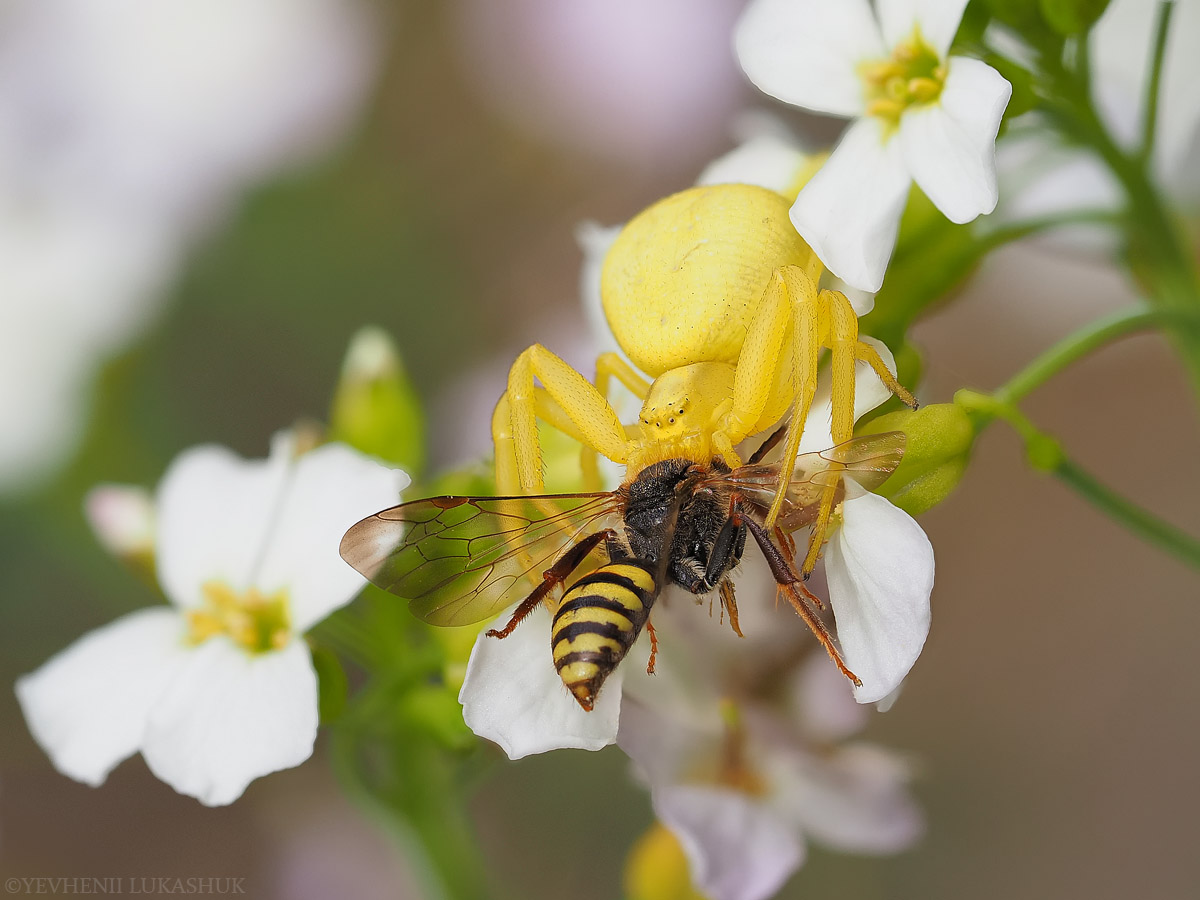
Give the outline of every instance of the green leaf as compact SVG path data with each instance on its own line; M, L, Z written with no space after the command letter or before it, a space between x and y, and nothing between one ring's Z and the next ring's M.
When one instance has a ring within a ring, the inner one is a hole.
M406 726L431 738L440 747L454 751L464 751L472 749L477 744L477 739L464 723L460 704L454 691L442 684L426 684L415 687L400 700L399 716Z
M899 238L881 290L877 293L873 310L859 321L861 333L881 340L891 348L900 348L904 343L908 329L917 319L926 314L948 295L974 270L981 258L981 246L969 225L953 225L920 190L912 190L902 219Z
M1048 24L1060 35L1069 36L1088 31L1106 10L1109 0L1039 0L1040 13Z

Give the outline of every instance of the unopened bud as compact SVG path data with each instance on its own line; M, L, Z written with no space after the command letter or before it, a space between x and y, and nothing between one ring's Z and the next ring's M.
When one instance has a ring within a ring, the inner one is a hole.
M108 552L130 565L141 574L152 575L154 570L155 536L156 519L152 498L147 490L138 486L106 484L97 486L87 493L84 503L85 515L97 539Z
M705 900L704 896L693 887L685 854L677 838L663 824L655 823L632 847L626 862L624 883L627 900Z
M866 434L900 430L908 436L902 463L877 492L911 515L919 515L946 499L957 485L967 465L976 432L967 413L960 406L951 403L927 405L915 411L904 410L875 418L863 429Z
M359 331L351 340L333 402L330 417L330 440L345 442L360 451L401 467L410 472L419 472L424 460L424 422L417 396L405 372L399 355L391 339L381 328L367 327Z

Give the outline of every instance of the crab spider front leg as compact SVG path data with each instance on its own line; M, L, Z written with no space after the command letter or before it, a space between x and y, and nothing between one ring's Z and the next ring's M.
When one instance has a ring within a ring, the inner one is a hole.
M495 442L497 488L501 493L538 494L544 491L542 456L537 433L537 419L550 422L615 462L626 462L628 443L624 428L608 402L585 377L543 346L535 344L520 354L510 370L507 390L499 402L493 417L493 437ZM542 382L544 392L535 388L534 377Z
M822 345L820 296L812 278L799 266L784 266L773 273L757 313L750 323L738 360L734 380L732 406L722 419L714 437L715 448L733 465L729 457L733 444L772 425L789 404L794 408L780 470L790 472L797 458L799 442L816 387L818 354ZM783 478L767 520L768 528L779 512L787 486L787 479ZM783 371L790 359L790 371Z
M839 292L819 289L807 272L796 266L784 266L773 273L756 316L750 324L736 370L732 406L714 436L714 447L729 460L732 444L771 425L780 386L785 387L793 409L780 466L781 473L791 473L798 457L800 443L816 389L819 354L822 348L830 349L831 399L831 432L834 445L853 437L856 359L866 361L890 390L914 408L917 401L898 382L874 349L859 339L857 317L847 298ZM822 490L817 517L802 568L803 576L811 573L822 546L836 496L836 478ZM783 475L765 519L766 528L773 526L785 500L789 479ZM783 372L788 356L790 349L791 373Z
M610 392L611 380L614 378L630 391L638 400L644 402L650 390L650 384L627 362L614 352L606 352L597 357L596 366L595 387L605 402L611 405ZM603 487L598 466L598 455L596 449L584 441L581 456L581 466L585 491L600 491Z

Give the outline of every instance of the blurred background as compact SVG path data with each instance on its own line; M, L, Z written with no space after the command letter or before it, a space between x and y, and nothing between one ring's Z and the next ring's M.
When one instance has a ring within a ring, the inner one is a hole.
M170 4L13 0L0 6L0 683L7 685L85 632L158 597L99 548L82 515L83 493L100 481L155 484L173 455L195 443L218 441L249 457L265 455L271 433L303 417L324 418L348 339L362 324L380 324L395 337L430 417L432 466L449 466L487 453L489 414L513 356L538 340L587 372L595 351L579 301L578 222L620 223L651 201L690 184L707 161L733 146L732 125L741 110L769 106L741 77L728 43L741 0L403 0L179 0ZM1024 466L1018 441L1001 427L985 435L959 492L923 518L939 561L931 639L894 710L874 717L866 736L906 752L916 764L929 833L913 851L888 859L855 858L814 849L783 895L851 898L1198 897L1200 858L1196 853L1200 744L1200 577L1092 511L1075 494ZM241 876L253 898L420 897L396 840L349 805L321 758L254 783L233 807L209 810L151 778L139 757L125 763L96 791L59 776L31 739L10 690L0 690L0 865L5 876ZM526 898L618 898L625 851L652 820L647 795L631 783L623 755L613 747L599 754L568 751L497 766L475 796L474 817L497 883ZM1024 407L1101 479L1193 534L1200 534L1200 426L1179 365L1162 339L1145 335L1106 350L1046 385ZM915 330L928 362L921 400L946 401L958 387L993 388L1060 336L1134 298L1119 271L1092 254L1030 244L995 253L952 303ZM818 143L836 134L836 125L793 117L786 121Z

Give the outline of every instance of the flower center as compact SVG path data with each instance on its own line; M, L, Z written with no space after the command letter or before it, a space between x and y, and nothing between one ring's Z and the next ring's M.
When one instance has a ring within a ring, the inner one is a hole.
M198 644L223 633L248 652L259 653L282 649L291 638L287 591L282 589L271 595L263 595L254 587L240 594L223 582L211 581L201 586L205 599L204 606L187 611L188 639L192 644Z
M863 63L858 70L864 82L868 114L878 117L884 121L889 132L897 127L902 114L911 107L931 104L937 100L942 91L947 73L947 66L923 39L918 28L914 28L912 36L907 40L896 45L890 58Z
M747 736L740 712L732 700L726 699L721 702L721 713L725 723L725 732L722 744L717 779L719 784L752 796L764 796L768 791L768 785L765 778L755 769L748 757L747 748Z

